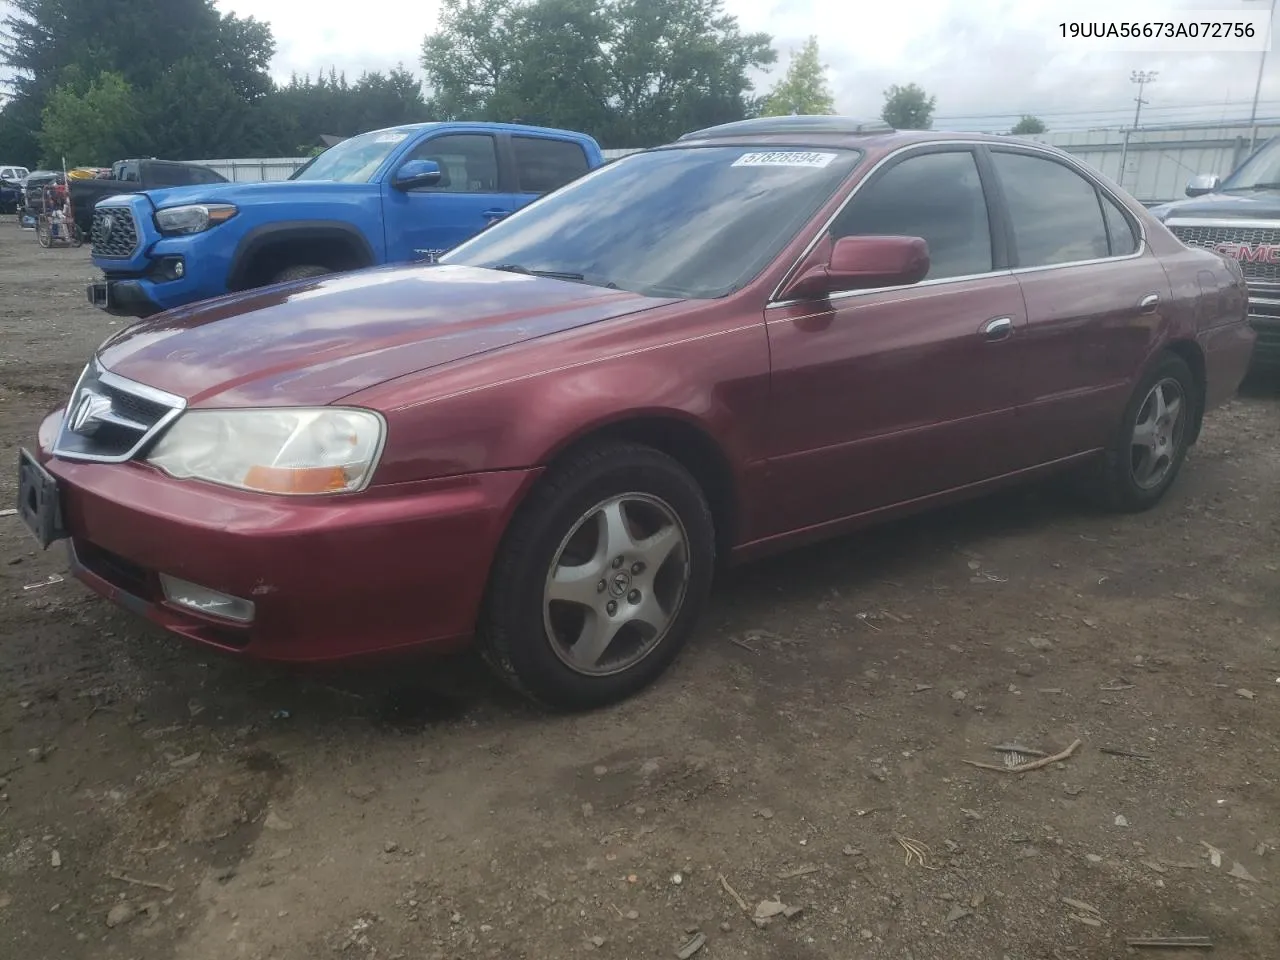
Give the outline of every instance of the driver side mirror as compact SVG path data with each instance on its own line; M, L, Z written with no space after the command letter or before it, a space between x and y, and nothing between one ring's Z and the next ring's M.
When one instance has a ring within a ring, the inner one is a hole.
M401 190L409 190L417 187L437 185L443 176L438 162L420 159L408 161L399 167L394 176L392 183L395 188Z
M1215 174L1199 174L1192 178L1188 183L1185 189L1186 196L1195 197L1214 192L1219 186L1222 180Z
M847 236L818 245L807 266L785 291L784 299L811 299L845 291L914 284L923 279L929 271L930 261L927 243L923 238L902 236ZM823 257L824 248L829 252Z

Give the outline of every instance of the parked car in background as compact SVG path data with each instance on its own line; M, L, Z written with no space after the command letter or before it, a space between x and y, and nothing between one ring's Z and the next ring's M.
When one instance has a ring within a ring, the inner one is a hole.
M604 704L636 691L665 670L694 629L718 562L739 561L1057 471L1075 469L1107 505L1132 512L1156 505L1174 481L1207 411L1235 393L1253 349L1244 281L1237 263L1184 245L1127 194L1061 150L999 137L892 131L880 123L792 116L715 127L607 165L536 201L432 263L305 279L223 297L125 328L95 352L65 406L45 419L19 467L19 512L44 545L68 538L74 574L98 591L180 635L238 655L281 661L321 661L408 648L453 649L474 639L498 675L539 701L566 708ZM340 168L418 178L434 150L382 156L366 142ZM204 225L204 213L160 221Z
M1258 337L1253 368L1270 373L1280 372L1280 137L1267 141L1224 181L1215 175L1194 176L1186 188L1187 199L1159 205L1150 211L1187 245L1210 249L1239 263L1249 287L1249 317Z
M305 164L288 180L145 191L136 196L112 198L98 206L93 227L93 260L105 277L87 287L89 301L113 314L139 317L211 297L273 283L394 262L431 259L540 196L599 166L604 161L596 141L585 134L537 127L490 123L427 123L378 130L341 141Z
M228 182L224 176L208 167L199 164L150 158L123 160L113 163L107 176L77 177L74 170L70 172L71 198L76 221L87 238L92 231L94 210L97 203L104 198L178 186L220 184Z
M22 181L27 177L29 172L27 168L15 165L0 164L0 213L13 213L17 211L23 200Z

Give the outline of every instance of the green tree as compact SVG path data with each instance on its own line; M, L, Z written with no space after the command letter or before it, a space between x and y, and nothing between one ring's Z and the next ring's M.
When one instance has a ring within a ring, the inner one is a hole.
M936 104L936 97L927 95L925 91L914 82L904 87L895 84L884 92L885 102L881 115L883 120L895 129L906 130L927 130L931 128L933 114Z
M1047 127L1043 120L1032 115L1026 115L1025 113L1010 131L1010 135L1021 135L1040 134L1047 131Z
M78 90L73 82L55 87L43 111L39 139L44 165L57 168L65 160L68 166L85 165L107 165L127 154L136 152L139 114L133 89L118 73L102 73Z
M793 55L785 75L774 87L766 99L761 112L766 116L834 114L834 100L825 76L825 65L820 62L817 36L810 36L799 53Z
M585 130L612 147L651 146L699 126L743 118L752 108L750 72L777 59L766 34L742 34L735 18L724 13L722 0L479 0L443 0L439 30L424 41L422 65L433 94L432 108L441 117L532 121Z

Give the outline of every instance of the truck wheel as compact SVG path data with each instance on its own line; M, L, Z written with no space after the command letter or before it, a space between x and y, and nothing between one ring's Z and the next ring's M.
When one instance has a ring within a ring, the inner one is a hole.
M272 278L271 283L281 283L326 275L333 272L327 268L319 265L309 264L286 267L280 271Z

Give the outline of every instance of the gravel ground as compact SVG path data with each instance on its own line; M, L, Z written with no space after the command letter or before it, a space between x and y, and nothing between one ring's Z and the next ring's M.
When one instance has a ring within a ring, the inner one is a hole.
M0 956L19 958L422 958L672 957L701 934L700 958L1016 960L1125 957L1130 936L1209 936L1218 958L1274 958L1280 948L1280 500L1280 388L1258 384L1211 417L1176 486L1162 506L1137 518L1100 515L1033 488L805 550L739 571L719 585L703 628L670 673L647 693L609 711L550 718L503 694L470 658L321 674L278 671L229 660L161 634L68 580L38 585L67 570L61 549L40 553L13 516L0 521ZM8 464L115 323L86 305L81 284L93 274L86 250L43 250L8 218L0 223L0 451ZM1070 759L1021 776L964 764L964 759L1001 763L1001 743L1053 754L1081 740ZM3 469L0 498L12 502L15 474Z

